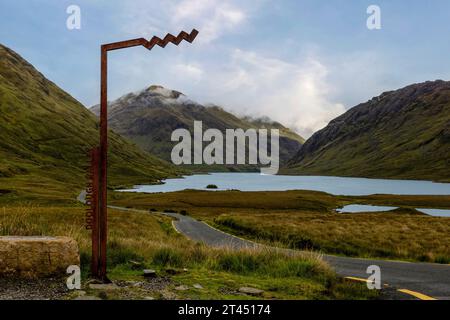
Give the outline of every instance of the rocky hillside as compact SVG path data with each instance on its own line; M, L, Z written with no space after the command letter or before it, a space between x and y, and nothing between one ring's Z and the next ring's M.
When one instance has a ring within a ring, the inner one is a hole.
M313 135L303 146L293 159L289 161L288 166L284 171L293 174L307 174L417 179L424 179L450 181L450 82L435 81L411 85L402 89L385 93L353 108L341 116L330 122L328 126Z
M192 134L194 121L203 121L203 131L212 128L218 129L223 132L227 129L241 128L245 130L251 128L280 129L280 157L282 162L286 161L296 154L304 140L298 135L282 125L267 118L258 119L240 118L217 106L205 106L190 100L180 92L164 88L160 86L152 86L140 92L128 94L109 104L109 125L116 132L132 140L143 149L170 162L171 151L176 142L171 142L171 135L174 130L180 128L188 129ZM195 170L199 169L211 171L224 170L223 166L195 167ZM243 166L230 166L226 169L235 170L242 170ZM99 105L91 108L92 112L99 115ZM250 166L244 166L245 171L253 168Z
M17 193L19 189L26 193L37 188L47 191L51 183L69 185L68 190L75 190L85 184L84 168L88 162L86 153L93 146L97 144L98 124L97 118L75 99L48 80L31 65L10 49L0 44L0 177L2 186L0 194ZM113 133L110 137L110 184L113 185L155 181L162 178L173 175L178 172L173 166L144 152L128 141ZM54 189L55 196L61 191L62 187Z

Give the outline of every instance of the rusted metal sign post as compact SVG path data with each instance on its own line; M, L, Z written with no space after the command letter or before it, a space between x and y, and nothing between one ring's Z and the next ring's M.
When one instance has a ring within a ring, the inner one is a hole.
M91 152L91 168L90 177L92 182L88 186L88 192L87 202L90 206L87 217L87 221L88 229L92 229L92 261L91 272L93 276L105 282L108 281L106 274L107 242L107 161L108 150L107 99L107 67L108 51L110 51L139 46L143 46L150 50L156 45L163 48L170 43L177 45L184 40L191 44L198 34L197 30L193 29L190 34L183 31L176 37L171 34L167 34L163 39L155 36L149 41L143 38L139 38L130 40L101 45L101 93L100 116L100 148L94 148Z

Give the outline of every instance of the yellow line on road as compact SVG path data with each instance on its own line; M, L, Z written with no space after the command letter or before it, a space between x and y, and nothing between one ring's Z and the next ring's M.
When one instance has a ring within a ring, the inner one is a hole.
M434 298L417 292L406 289L399 289L398 291L403 293L411 295L421 300L438 300Z
M370 280L361 278L353 277L345 277L345 279L357 281L364 282L366 283L371 282Z
M372 283L374 282L367 279L355 277L345 277L345 279L356 281L368 283ZM385 288L386 287L390 286L388 284L384 284Z
M397 291L410 295L417 298L421 300L437 300L437 299L426 295L421 293L406 289L398 289ZM351 280L368 283L371 282L370 280L362 278L354 277L345 277L345 279ZM386 283L385 286L387 286Z

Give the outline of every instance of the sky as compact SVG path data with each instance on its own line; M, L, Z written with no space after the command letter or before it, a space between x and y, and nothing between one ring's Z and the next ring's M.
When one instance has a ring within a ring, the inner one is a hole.
M240 115L267 116L295 130L305 137L322 128L331 120L352 107L384 92L397 89L413 83L439 79L450 80L450 1L446 0L326 0L181 0L177 1L135 0L130 1L110 0L0 0L0 42L19 53L47 77L88 107L99 103L100 63L100 44L142 37L149 39L154 35L162 37L169 32L175 34L182 30L189 32L195 27L200 32L193 44L184 42L179 46L169 45L164 49L156 47L151 51L141 47L109 53L109 101L129 92L135 92L154 84L181 91L191 99L203 103L213 103ZM66 24L68 17L67 8L73 4L80 8L81 28L70 30ZM369 5L378 5L381 15L381 29L370 30L367 26Z

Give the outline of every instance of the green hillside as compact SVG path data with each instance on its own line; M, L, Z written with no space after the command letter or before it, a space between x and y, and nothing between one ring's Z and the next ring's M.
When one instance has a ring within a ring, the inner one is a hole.
M382 178L418 179L441 181L450 181L450 82L434 81L409 86L399 90L385 93L351 109L343 115L330 122L328 126L313 135L304 145L283 171L284 173L301 174L373 177Z
M13 201L17 199L29 199L44 198L65 200L72 197L81 188L85 185L85 168L88 163L87 152L91 147L97 144L98 130L98 123L95 117L82 105L72 97L48 80L31 65L10 49L0 45L0 201ZM176 174L179 171L167 163L141 151L134 145L111 132L110 139L110 166L109 185L113 186L143 182L155 182L162 178Z
M204 130L212 128L217 129L224 133L226 129L240 128L244 130L251 129L279 129L280 135L280 160L282 164L295 155L304 141L299 135L279 123L266 118L253 119L249 118L241 118L217 106L212 105L206 106L190 100L180 92L164 88L160 86L152 86L137 93L130 93L110 103L109 119L111 127L118 133L132 140L143 149L169 162L172 149L178 142L171 142L171 134L175 129L184 128L193 133L194 121L202 121ZM192 170L209 171L216 171L229 170L236 171L255 170L257 166L243 165L232 165L196 166L190 165L186 167ZM92 112L99 115L99 105L91 108Z

